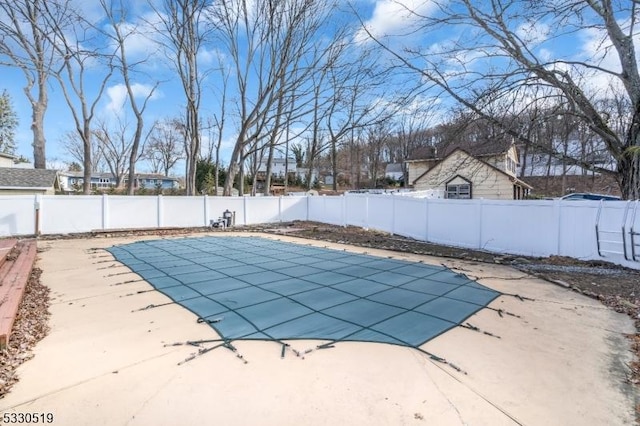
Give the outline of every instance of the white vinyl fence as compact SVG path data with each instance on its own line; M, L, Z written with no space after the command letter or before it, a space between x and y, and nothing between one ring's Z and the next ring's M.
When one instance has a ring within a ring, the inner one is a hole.
M234 212L236 226L298 220L308 220L344 226L349 225L378 230L434 243L501 253L532 256L561 255L584 259L602 259L640 269L640 233L640 217L638 201L562 201L558 200L522 201L427 199L387 195L351 194L346 196L236 197L106 196L0 196L0 237L42 234L70 234L100 230L178 227L204 227L221 217L226 210Z

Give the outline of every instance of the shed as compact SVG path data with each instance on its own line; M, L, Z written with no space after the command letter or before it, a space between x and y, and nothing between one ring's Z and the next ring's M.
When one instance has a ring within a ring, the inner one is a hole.
M56 170L40 169L30 169L6 167L0 167L0 194L23 195L33 194L50 195L54 195L60 188L58 177L58 173Z

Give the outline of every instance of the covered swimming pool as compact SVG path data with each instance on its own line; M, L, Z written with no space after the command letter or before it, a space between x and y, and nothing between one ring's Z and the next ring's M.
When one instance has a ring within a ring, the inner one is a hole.
M152 285L155 289L194 313L200 321L208 323L225 340L274 340L313 339L335 341L365 341L417 347L461 323L495 299L500 293L481 285L464 275L456 273L445 267L280 241L254 236L209 236L196 238L167 239L143 241L107 248L114 257Z

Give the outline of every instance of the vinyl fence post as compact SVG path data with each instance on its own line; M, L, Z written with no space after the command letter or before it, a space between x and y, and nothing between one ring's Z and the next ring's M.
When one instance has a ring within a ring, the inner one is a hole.
M427 242L429 241L429 198L425 198L425 234L424 241Z
M367 193L365 196L365 229L368 230L369 228L369 196Z
M311 197L307 192L306 199L306 221L309 221L310 215L310 197Z
M347 226L347 199L344 193L341 195L342 219L342 226L345 227Z
M101 227L102 225L102 230L104 230L108 229L109 224L109 220L108 209L109 211L108 195L103 193L102 198L102 220Z
M206 194L204 194L203 199L203 203L204 203L203 207L204 221L204 225L202 225L206 227L208 225L208 221L210 214L209 215L209 210L208 195Z
M282 211L282 196L279 196L278 201L278 216L280 224L283 220Z
M479 201L478 208L479 225L478 236L478 246L477 246L479 250L482 250L483 246L483 212L484 200L482 197Z
M34 235L39 237L40 233L40 224L42 208L42 197L40 194L36 194L34 200Z
M560 199L553 200L554 206L554 217L556 221L556 241L555 250L556 250L555 254L560 256L561 248L562 221L562 208Z
M392 210L391 215L392 222L391 227L391 235L395 235L396 223L396 197L392 193L391 198L392 202L391 203Z
M248 223L247 222L247 204L248 204L246 195L244 195L243 198L243 219L245 227Z
M164 219L163 216L163 209L164 211L163 204L163 199L161 194L158 194L157 199L157 213L156 211L157 217L157 227L160 228L163 226Z

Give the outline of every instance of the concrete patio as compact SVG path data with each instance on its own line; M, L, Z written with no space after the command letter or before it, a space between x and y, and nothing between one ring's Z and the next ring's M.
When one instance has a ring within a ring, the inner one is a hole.
M635 423L636 392L625 380L632 354L625 333L634 333L633 321L602 306L599 302L500 265L480 264L371 250L367 253L447 266L479 279L479 283L506 294L517 294L531 300L502 295L488 306L520 317L483 309L468 320L470 324L493 335L458 327L425 344L421 348L454 363L462 373L411 348L376 343L337 343L333 349L315 350L300 358L290 350L281 358L281 345L272 342L244 341L233 342L242 358L222 347L185 362L198 348L174 343L219 337L208 325L196 323L196 315L175 304L143 309L170 301L112 259L102 248L151 237L40 241L37 265L43 270L42 282L52 289L51 333L35 347L35 358L19 367L20 381L0 403L1 412L54 413L54 424L77 425L273 424L278 425L301 424L310 425L337 424L603 425ZM277 237L282 240L363 252L361 248ZM291 347L301 352L315 348L319 342L293 341Z

